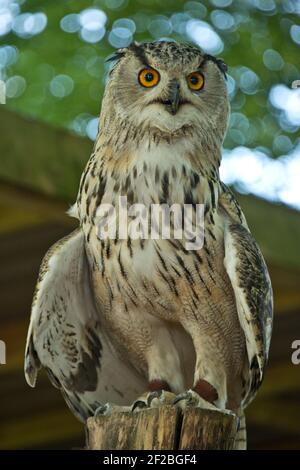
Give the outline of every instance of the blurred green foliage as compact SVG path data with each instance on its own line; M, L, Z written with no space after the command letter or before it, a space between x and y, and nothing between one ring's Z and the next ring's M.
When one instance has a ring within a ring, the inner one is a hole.
M228 84L231 96L232 114L230 129L224 146L229 149L239 145L251 147L262 146L268 155L277 156L286 153L294 147L299 139L300 111L282 109L276 103L276 94L272 104L269 96L271 88L278 84L285 84L290 90L293 80L300 79L300 2L291 0L278 1L270 0L210 0L205 1L155 0L0 0L0 78L7 81L8 106L18 111L53 124L67 127L82 135L95 136L96 123L105 81L105 58L114 50L116 45L125 46L133 39L138 41L153 40L163 37L192 42L225 59L229 67Z

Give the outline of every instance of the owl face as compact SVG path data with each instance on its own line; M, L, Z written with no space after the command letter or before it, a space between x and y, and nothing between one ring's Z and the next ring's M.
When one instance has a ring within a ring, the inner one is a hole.
M226 130L229 110L227 91L225 79L226 66L223 62L211 56L203 54L199 49L173 42L157 42L153 43L134 44L125 49L119 50L116 55L118 60L111 73L106 92L114 113L135 126L147 126L151 129L157 129L165 133L178 134L185 129L190 128L204 134L215 132L222 142Z

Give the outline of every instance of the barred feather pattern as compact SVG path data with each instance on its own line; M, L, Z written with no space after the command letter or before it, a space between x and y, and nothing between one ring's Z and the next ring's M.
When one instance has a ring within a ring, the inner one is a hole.
M216 406L222 409L228 408L242 415L244 409L253 398L262 381L267 360L271 334L273 305L271 284L263 257L250 232L241 209L230 190L220 181L219 170L222 144L227 126L229 107L225 81L226 69L223 63L190 46L161 42L130 46L117 52L104 95L98 135L95 146L81 179L77 200L72 212L80 221L79 231L54 246L42 266L35 296L26 352L25 372L29 383L34 385L38 368L42 365L48 370L52 382L60 388L69 406L80 419L85 420L108 396L120 404L129 404L149 381L158 380L168 383L173 392L180 393L205 380L217 390ZM104 204L110 204L119 212L120 196L127 196L127 205L142 204L145 211L151 215L151 204L177 204L183 209L185 204L204 206L204 246L193 251L186 248L187 239L122 238L118 232L114 238L100 239L99 234L99 208ZM136 80L137 72L147 65L161 71L160 91L141 89ZM200 69L205 74L206 86L203 94L193 94L187 89L185 77L192 71ZM180 83L182 109L173 117L166 110L171 85L175 79Z
M190 336L199 336L207 345L203 358L212 363L214 369L226 368L226 374L222 371L225 393L224 401L234 408L240 404L240 384L236 377L242 373L245 357L245 343L236 312L233 291L223 265L224 251L224 227L218 211L218 200L221 189L218 177L219 152L216 153L211 162L204 164L196 156L204 153L203 140L190 131L186 136L174 136L169 142L157 131L152 133L136 134L136 140L126 140L122 132L108 140L100 134L95 151L87 167L87 174L82 180L79 193L79 210L87 243L88 254L93 270L94 287L98 303L102 308L107 322L118 340L120 349L130 356L132 362L143 374L148 375L147 353L158 348L154 343L155 332L164 322L179 323ZM141 203L148 207L153 203L205 204L205 237L203 250L188 252L185 248L185 240L99 240L96 233L97 211L100 203L111 203L117 207L119 195L126 195L130 204ZM193 376L183 379L179 367L171 364L171 378L167 370L159 371L176 391L181 391L188 385L193 386ZM207 138L204 151L214 155L213 148ZM181 369L191 369L191 365L181 364ZM117 159L118 148L123 158ZM157 323L153 328L151 315ZM174 159L169 158L171 149ZM217 385L219 380L210 380ZM225 339L231 337L230 343Z

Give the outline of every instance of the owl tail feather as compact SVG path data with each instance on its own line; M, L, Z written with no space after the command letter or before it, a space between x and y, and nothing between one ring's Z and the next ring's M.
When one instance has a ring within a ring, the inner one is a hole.
M235 442L233 450L246 450L247 448L247 441L246 422L245 415L243 410L239 409L237 414L240 420L239 426L235 440Z

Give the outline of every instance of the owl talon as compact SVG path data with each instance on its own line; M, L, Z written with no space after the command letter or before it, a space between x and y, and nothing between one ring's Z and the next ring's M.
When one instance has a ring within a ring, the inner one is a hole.
M94 413L94 417L102 416L106 416L110 414L109 412L111 407L112 406L108 403L105 404L100 406L96 409Z
M160 396L162 391L154 391L144 395L137 400L136 400L132 406L132 411L139 411L139 410L152 407L152 401Z
M149 408L156 408L165 405L172 405L174 400L175 395L170 392L162 390L157 390L146 394L141 397L134 403L132 407L132 411L138 411L142 409Z
M110 416L113 414L121 412L127 412L131 411L131 407L127 406L118 406L111 403L107 403L105 404L100 406L96 409L94 413L94 417L103 416Z
M148 407L151 407L152 401L156 399L160 399L163 393L162 389L157 391L151 392L147 397L147 401Z
M173 400L173 404L179 407L183 410L189 407L193 407L198 408L211 410L221 412L222 414L226 414L236 416L236 414L230 410L226 409L221 409L211 403L207 401L199 395L193 390L189 390L180 394Z
M131 409L132 412L141 410L142 409L148 408L148 404L142 400L139 399L135 401L132 406Z
M192 390L189 390L185 392L180 394L173 400L173 404L180 407L180 408L184 409L188 407L196 407L205 409L218 410L218 408L201 397L196 392Z

